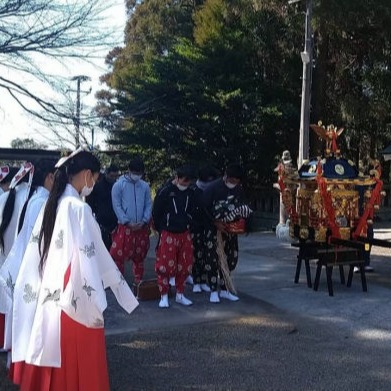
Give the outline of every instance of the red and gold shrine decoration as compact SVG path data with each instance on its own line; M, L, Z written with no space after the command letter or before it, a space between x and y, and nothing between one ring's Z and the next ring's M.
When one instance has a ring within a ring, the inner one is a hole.
M281 191L282 199L285 209L291 220L296 224L298 223L298 218L295 207L294 202L294 198L292 194L292 189L287 186L284 181L290 180L288 178L289 174L285 168L284 164L280 163L278 166L278 183L280 191Z
M322 174L323 174L322 166L320 160L319 161L317 167L317 172L316 179L323 206L326 213L327 218L326 222L326 226L330 227L332 236L339 238L341 237L338 224L336 222L336 215L331 194L331 193L327 188L327 184L325 179Z
M311 125L312 129L326 141L326 146L324 156L305 161L299 170L294 170L290 164L280 163L278 169L278 186L281 192L282 201L290 219L290 237L298 239L319 242L326 242L330 237L334 237L348 240L355 239L359 236L365 236L368 228L368 222L373 221L374 215L379 208L384 194L382 190L383 183L380 178L381 174L381 168L378 160L371 158L368 176L359 171L353 162L343 157L339 148L337 141L343 130L332 125L325 127L318 123L318 125Z

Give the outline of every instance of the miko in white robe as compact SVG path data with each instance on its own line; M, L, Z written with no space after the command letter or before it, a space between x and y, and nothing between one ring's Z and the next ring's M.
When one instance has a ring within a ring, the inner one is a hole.
M36 222L22 261L15 285L14 292L12 331L12 362L24 361L35 366L33 370L38 371L40 367L60 368L67 373L67 368L62 367L62 349L67 349L76 341L62 341L61 333L65 334L67 330L60 330L64 314L72 320L75 328L82 325L91 330L101 329L104 334L104 322L103 313L107 305L105 289L110 287L121 306L130 314L137 306L138 302L108 252L102 240L99 227L88 204L82 201L76 190L69 183L59 201L54 229L42 276L39 270L40 257L38 246L38 239L43 217L43 207ZM87 377L90 391L97 390L100 373L86 373L80 369L77 375ZM91 360L107 360L103 357L79 357L67 358L65 365L71 361L72 366L81 367ZM64 277L69 273L69 280L64 282ZM64 385L62 389L71 390Z
M24 219L23 225L4 263L0 268L0 313L5 314L5 324L4 349L9 350L11 347L11 331L13 295L15 283L24 254L34 226L40 211L42 207L48 199L49 192L44 186L39 186L34 193L28 202ZM2 343L4 342L0 340L0 348Z
M15 187L15 198L14 207L11 219L4 233L3 239L4 243L3 251L0 250L0 267L2 266L12 247L15 240L17 236L17 231L20 214L28 195L29 187L27 183L23 182ZM0 349L2 349L4 344L6 325L5 314L0 308ZM9 195L9 190L0 195L0 222L2 221L4 209L7 200Z
M28 196L29 186L25 181L15 187L15 200L13 214L8 226L4 234L4 250L2 253L0 250L0 266L2 266L11 249L14 242L16 238L18 233L17 231L20 214L24 204ZM9 193L8 191L0 195L0 221L2 220L3 212L5 204L8 198Z

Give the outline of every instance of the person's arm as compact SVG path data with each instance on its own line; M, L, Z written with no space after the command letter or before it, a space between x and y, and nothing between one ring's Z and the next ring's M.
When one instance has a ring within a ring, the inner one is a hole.
M161 190L156 196L153 203L152 214L153 221L155 228L158 232L160 232L163 226L163 221L165 209L164 208L165 201L164 190Z
M121 183L115 183L112 189L112 203L113 209L117 217L119 223L124 225L128 223L128 219L122 206L122 192Z
M147 183L144 195L144 211L143 215L142 220L144 224L149 224L149 223L151 219L152 208L152 204L151 193L149 185Z
M205 189L202 195L201 201L201 205L209 222L213 223L215 219L214 218L212 213L214 192L212 187L208 187L210 188Z
M213 214L213 207L215 199L215 191L213 186L210 186L204 190L202 200L205 214L209 222L213 225L220 231L225 232L226 228L226 223L220 220L216 220Z

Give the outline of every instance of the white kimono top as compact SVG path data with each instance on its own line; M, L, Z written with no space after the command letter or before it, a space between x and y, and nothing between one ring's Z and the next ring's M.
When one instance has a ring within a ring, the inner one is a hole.
M0 313L5 314L5 330L4 349L11 349L12 306L14 287L24 253L32 232L35 223L42 207L48 198L49 192L46 188L39 186L36 191L30 199L28 203L22 228L13 244L11 249L8 255L0 269ZM3 341L0 341L0 347L2 347Z
M0 265L1 267L10 251L13 244L17 236L17 231L20 213L26 200L28 195L29 187L27 183L23 182L21 184L15 187L16 194L15 195L15 201L13 213L12 217L8 226L4 234L4 252L0 252ZM4 207L8 197L8 191L0 195L0 221L2 220L3 212Z
M59 202L54 229L42 277L40 276L39 267L40 259L38 245L38 237L42 222L43 208L38 217L24 255L15 285L12 330L12 362L22 361L39 366L61 367L60 320L61 310L75 321L91 328L100 328L104 326L103 312L107 306L105 288L110 287L120 305L130 314L139 304L104 245L98 225L93 216L91 208L81 200L77 191L69 183ZM71 269L69 280L64 290L64 277L69 265Z

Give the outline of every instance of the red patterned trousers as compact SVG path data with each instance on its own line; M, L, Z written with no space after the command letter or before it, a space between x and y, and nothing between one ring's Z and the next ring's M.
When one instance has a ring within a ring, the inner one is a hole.
M138 230L133 231L125 225L119 224L113 234L112 239L112 244L110 249L110 253L121 273L124 274L124 267L125 261L131 260L133 263L133 268L134 282L138 283L142 280L144 273L144 262L150 246L149 233L149 229L148 227Z
M157 276L157 280L161 294L161 295L168 294L169 288L169 281L170 277L175 277L176 289L176 293L183 293L186 278L191 274L193 262L193 246L190 232L186 231L183 233L173 233L165 231L162 231L156 253L156 258L155 269Z

